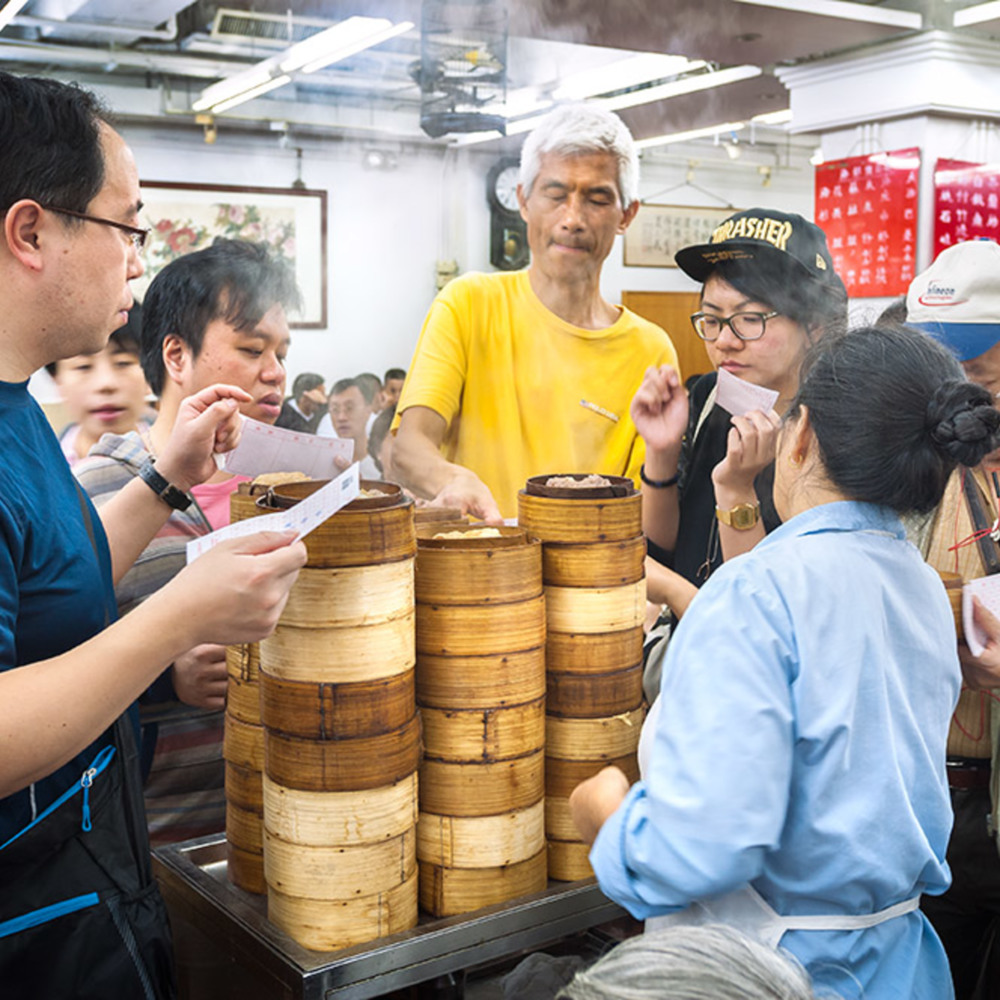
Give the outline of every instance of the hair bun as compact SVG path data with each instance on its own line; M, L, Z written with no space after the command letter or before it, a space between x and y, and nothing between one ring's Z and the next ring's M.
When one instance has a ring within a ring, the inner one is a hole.
M926 426L935 445L952 460L969 467L975 466L1000 444L1000 413L993 407L993 398L989 391L975 383L955 379L944 382L936 391L927 406Z

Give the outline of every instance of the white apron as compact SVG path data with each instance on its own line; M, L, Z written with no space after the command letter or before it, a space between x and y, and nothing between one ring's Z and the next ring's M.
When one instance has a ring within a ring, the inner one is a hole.
M671 926L721 923L735 928L772 947L777 947L785 932L796 930L816 930L829 931L866 929L918 909L919 896L908 899L875 913L783 916L778 914L750 884L721 896L695 902L683 910L670 914L646 919L645 926L647 932ZM649 710L641 732L638 753L640 775L645 776L649 764L661 703L658 698Z

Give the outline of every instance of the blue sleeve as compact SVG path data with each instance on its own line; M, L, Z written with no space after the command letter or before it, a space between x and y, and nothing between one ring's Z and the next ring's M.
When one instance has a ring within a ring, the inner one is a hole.
M792 770L794 727L790 690L795 660L789 617L779 594L742 576L733 562L714 575L692 603L674 635L665 665L649 772L629 792L623 804L603 826L589 856L603 892L641 919L685 907L695 900L730 891L755 878L761 872L765 853L779 843L787 809Z

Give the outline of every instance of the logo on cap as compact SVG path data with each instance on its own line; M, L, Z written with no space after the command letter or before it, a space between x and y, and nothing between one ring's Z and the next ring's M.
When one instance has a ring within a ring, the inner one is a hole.
M956 290L952 287L932 281L924 292L916 299L923 306L950 306L962 304L969 299L955 299Z
M793 231L792 223L771 218L760 218L743 216L737 219L728 219L713 231L710 242L714 244L740 238L757 240L771 244L777 249L783 251L787 250L786 244Z

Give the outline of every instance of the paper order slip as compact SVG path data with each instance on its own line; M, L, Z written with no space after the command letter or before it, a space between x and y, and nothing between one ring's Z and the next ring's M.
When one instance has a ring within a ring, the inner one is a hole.
M268 472L300 472L312 479L330 480L338 473L335 458L350 460L353 453L353 442L349 440L321 437L276 427L248 418L243 418L240 441L235 449L219 457L217 464L227 472L254 477Z
M357 463L308 497L288 509L236 522L226 527L188 542L186 547L187 563L190 563L222 541L252 535L262 531L277 531L296 530L298 539L307 535L352 500L358 497L360 490L360 467Z

